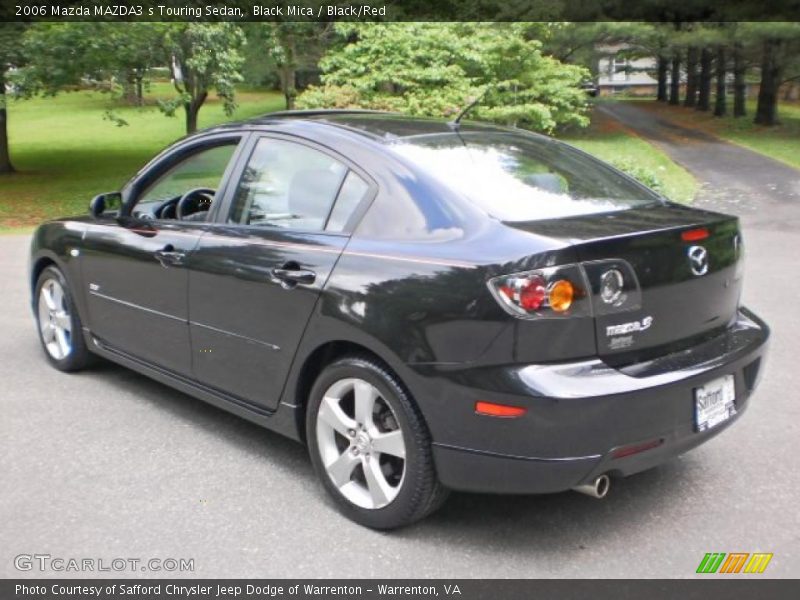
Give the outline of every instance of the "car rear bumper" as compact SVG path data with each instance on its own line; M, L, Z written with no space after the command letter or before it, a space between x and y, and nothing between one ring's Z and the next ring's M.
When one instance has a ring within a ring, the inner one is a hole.
M735 422L746 409L762 372L769 334L768 326L746 309L741 309L736 322L721 335L692 348L615 370L598 359L565 364L492 367L438 372L439 394L437 401L427 403L425 412L433 435L436 466L441 482L452 489L494 493L543 493L563 491L590 481L602 473L625 476L651 468L710 439ZM724 375L734 375L736 415L710 430L697 432L694 420L694 389ZM475 414L473 407L476 399L525 407L527 414L518 418L487 417Z

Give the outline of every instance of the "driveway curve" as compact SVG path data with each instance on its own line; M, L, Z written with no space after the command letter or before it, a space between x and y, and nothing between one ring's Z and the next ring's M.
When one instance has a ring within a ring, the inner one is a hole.
M751 227L793 231L800 230L800 172L792 167L748 149L722 140L707 133L682 126L652 111L637 107L635 103L612 102L599 105L598 110L618 121L641 137L660 147L676 162L680 164L696 177L701 184L696 205L719 211L737 213Z

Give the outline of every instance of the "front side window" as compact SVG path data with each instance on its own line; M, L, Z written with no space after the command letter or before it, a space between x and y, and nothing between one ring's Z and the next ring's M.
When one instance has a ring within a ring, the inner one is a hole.
M179 197L192 190L200 188L205 188L216 192L226 169L232 157L238 142L236 141L199 150L170 168L149 185L139 197L138 203L161 202L172 198Z
M229 222L237 224L317 231L324 230L336 198L348 173L348 167L322 152L298 143L270 138L262 138L257 144L245 168L235 194Z

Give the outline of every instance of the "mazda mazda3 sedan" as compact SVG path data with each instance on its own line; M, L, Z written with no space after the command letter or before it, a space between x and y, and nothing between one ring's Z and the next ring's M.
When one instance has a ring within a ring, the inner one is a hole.
M360 111L283 112L204 131L177 142L144 167L120 192L96 196L87 215L44 223L33 236L30 269L33 310L47 360L63 372L81 369L97 354L306 444L320 480L346 516L369 527L387 529L408 524L436 510L450 490L502 493L547 493L575 489L600 498L608 492L611 477L626 476L653 467L710 439L742 415L762 371L768 333L766 325L740 304L744 249L737 218L671 203L624 174L561 142L515 129Z

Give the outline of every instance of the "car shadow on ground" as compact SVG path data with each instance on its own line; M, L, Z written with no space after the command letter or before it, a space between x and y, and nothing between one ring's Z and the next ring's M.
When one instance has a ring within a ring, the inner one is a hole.
M630 478L612 480L612 490L605 499L599 500L574 492L544 495L513 496L484 494L452 493L446 504L437 512L418 524L386 534L396 538L438 545L450 539L461 548L466 544L478 544L504 552L516 549L546 548L551 543L580 550L594 546L606 536L627 536L653 525L650 521L659 519L660 505L684 501L677 482L686 481L692 459L679 459ZM303 445L261 427L123 367L101 360L94 368L79 375L96 378L114 386L120 386L133 393L137 401L146 402L149 409L163 411L242 451L282 469L291 468L294 475L317 492L309 501L324 504L335 518L346 518L333 513L333 503L325 494L318 482Z
M660 505L683 501L673 484L685 476L686 467L681 460L672 462L626 479L613 479L611 491L606 498L600 500L575 492L540 495L502 495L453 493L444 508L414 528L398 533L405 537L432 537L439 541L448 531L464 542L497 548L500 553L535 549L544 550L555 546L580 550L601 545L607 537L620 538L643 534L663 512Z
M99 379L110 385L121 387L134 393L137 401L147 402L155 410L163 411L192 424L213 437L232 445L237 449L277 463L281 461L308 462L307 469L303 469L303 475L313 478L314 474L304 446L295 441L265 429L246 420L129 369L101 359L91 369L79 374Z

